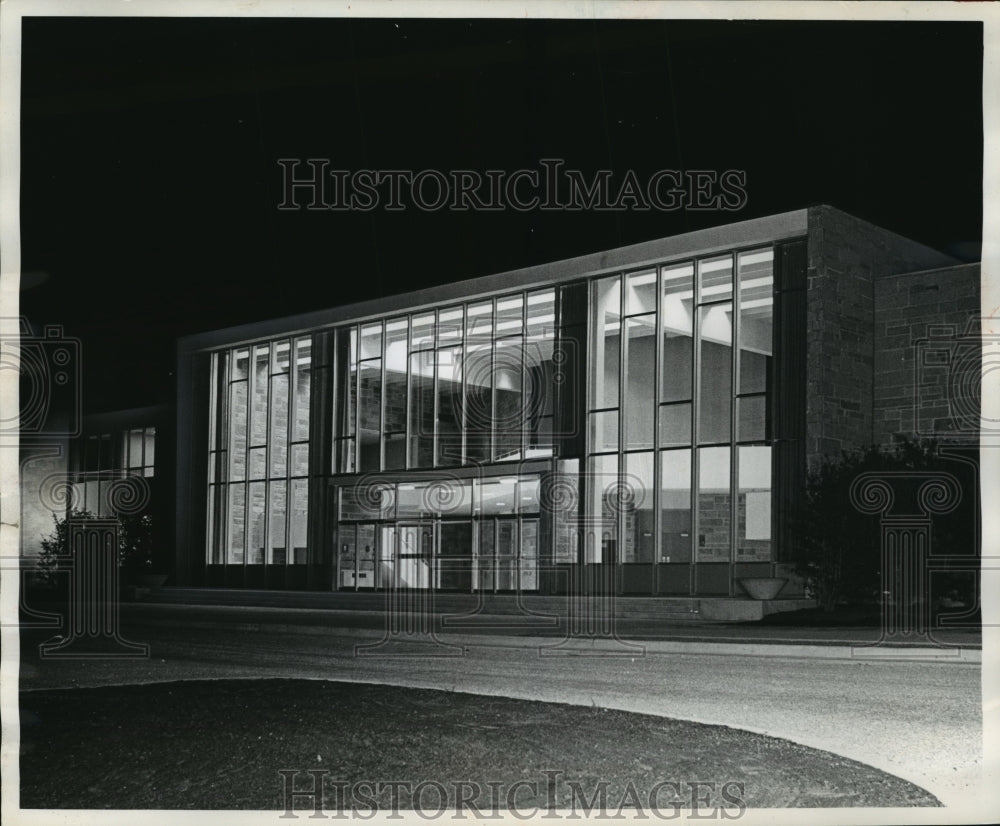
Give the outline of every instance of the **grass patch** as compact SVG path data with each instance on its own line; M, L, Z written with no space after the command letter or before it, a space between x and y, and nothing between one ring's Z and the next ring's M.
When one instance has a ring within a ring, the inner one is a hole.
M580 809L581 792L589 802L605 783L608 812L639 807L649 814L649 798L659 783L654 799L664 816L700 797L700 808L779 807L844 806L936 806L937 799L919 787L862 764L787 741L735 729L612 710L440 691L324 681L278 679L197 681L100 688L29 691L21 694L21 804L22 808L285 809L283 769L300 771L295 788L310 787L309 770L329 771L325 781L346 781L346 807L371 808L364 798L372 798L383 813L394 806L392 787L352 787L361 781L409 783L395 788L398 809L412 809L418 785L436 780L447 793L449 808L462 796L485 814L498 796L500 810L512 804L522 811L550 806ZM439 808L440 788L424 785L418 805L433 814ZM331 814L345 798L332 784L325 793L324 811ZM313 806L307 798L295 805L304 812Z

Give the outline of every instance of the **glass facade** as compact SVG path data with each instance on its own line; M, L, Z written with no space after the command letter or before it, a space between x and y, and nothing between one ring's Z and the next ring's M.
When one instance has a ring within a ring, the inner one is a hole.
M555 335L555 291L549 288L340 328L336 332L336 375L333 454L333 472L343 474L480 465L552 456L553 362Z
M77 510L86 511L98 517L113 516L114 510L108 500L109 486L116 480L126 476L141 476L151 479L155 476L155 456L156 428L152 426L128 428L111 433L87 434L74 445L70 481L74 489L72 501Z
M621 573L616 586L628 593L698 593L698 565L772 561L773 248L759 248L619 270L557 288L534 289L357 321L304 335L248 344L211 354L207 559L210 564L284 566L313 562L327 567L335 589L398 587L473 592L535 591L545 588L546 571L578 564L612 566ZM331 493L320 516L309 499L309 476L323 475ZM321 516L326 536L316 554L310 554L307 525Z
M211 355L211 398L208 461L207 560L210 564L283 566L305 564L308 560L310 406L312 355L311 336L300 336L235 348Z
M587 539L585 562L623 565L658 562L667 565L718 562L766 562L771 560L771 488L770 405L773 346L773 249L767 248L680 262L596 279L591 282L588 373L587 513L600 527Z

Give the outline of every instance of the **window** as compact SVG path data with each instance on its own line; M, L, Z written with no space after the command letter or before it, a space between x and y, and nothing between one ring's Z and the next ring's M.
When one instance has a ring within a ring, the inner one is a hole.
M278 566L308 562L308 494L312 343L310 337L287 338L211 354L212 412L209 439L209 474L207 560L213 564L245 564ZM357 340L350 342L351 353L357 356Z
M768 248L729 253L596 278L591 283L586 495L588 518L605 521L602 535L586 546L585 559L593 562L648 563L770 561L770 497L771 493L770 404L772 378L773 250Z
M334 406L334 469L339 473L455 466L552 456L555 329L556 311L555 290L547 289L508 295L339 329L336 333L337 361Z

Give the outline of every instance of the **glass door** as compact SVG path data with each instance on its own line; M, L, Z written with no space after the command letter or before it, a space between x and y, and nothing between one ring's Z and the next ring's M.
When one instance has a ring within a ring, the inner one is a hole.
M436 587L440 589L468 592L472 590L473 579L472 556L472 522L440 522L439 527L439 539L437 576Z
M495 520L487 519L478 522L479 540L478 547L474 559L475 574L474 581L477 591L492 592L495 586Z
M516 519L496 519L497 529L496 556L496 591L509 591L517 589L518 535L518 525Z
M434 559L434 533L432 524L410 524L400 523L397 528L398 549L396 557L395 574L395 586L399 588L426 589L431 588Z
M396 552L397 530L395 525L382 525L380 531L378 553L378 563L376 569L376 588L387 589L395 586L395 568Z
M521 591L536 591L538 587L538 548L539 540L538 536L539 524L537 520L523 520L521 524L521 542L519 558L519 587Z

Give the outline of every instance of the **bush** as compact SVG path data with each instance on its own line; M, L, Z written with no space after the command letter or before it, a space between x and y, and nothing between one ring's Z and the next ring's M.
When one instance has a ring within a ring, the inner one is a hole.
M150 571L153 565L153 521L149 514L118 516L118 566L127 578ZM39 580L48 586L54 584L61 561L70 555L69 538L69 521L83 521L96 519L91 511L74 509L66 517L60 517L53 513L54 531L42 540L38 563Z
M801 575L823 609L829 612L841 602L862 603L878 602L882 599L881 534L879 516L860 513L850 501L851 484L861 473L915 471L914 480L898 479L894 482L900 512L917 513L916 492L922 479L916 473L943 472L957 476L964 494L977 482L969 479L969 466L940 455L935 442L904 439L890 447L874 446L853 452L845 452L836 460L826 459L808 475L804 501L795 518L796 572ZM975 496L964 495L958 509L950 514L932 518L931 548L934 555L977 554ZM964 592L956 595L954 585L949 585L951 597L967 601L974 600L974 577L952 577L952 581ZM946 576L934 577L944 586Z

